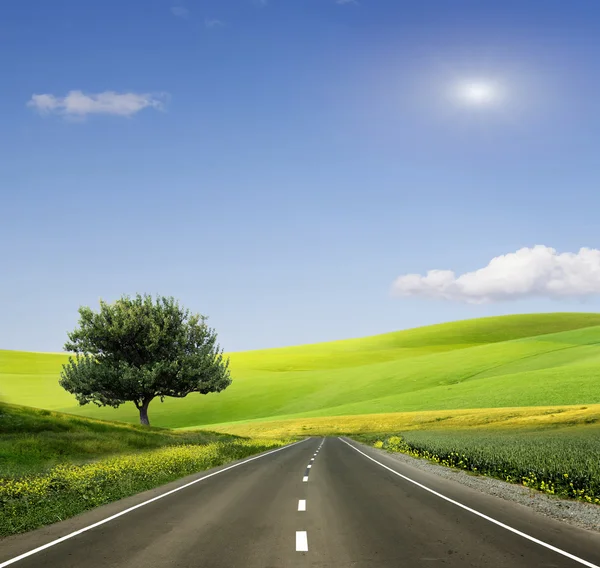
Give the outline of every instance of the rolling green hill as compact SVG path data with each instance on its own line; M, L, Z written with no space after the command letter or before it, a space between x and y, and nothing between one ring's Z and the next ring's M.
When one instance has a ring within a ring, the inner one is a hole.
M150 421L156 426L185 427L243 421L425 410L585 404L600 403L600 313L555 313L506 316L462 321L356 339L278 349L230 353L234 383L224 393L153 402L150 407ZM99 418L137 422L137 412L132 403L117 409L78 406L72 397L57 385L61 364L67 360L67 355L0 351L0 395L8 402L57 410Z

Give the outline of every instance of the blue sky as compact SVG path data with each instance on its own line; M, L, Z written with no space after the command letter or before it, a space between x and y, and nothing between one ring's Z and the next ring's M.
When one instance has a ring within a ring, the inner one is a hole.
M204 1L134 0L19 0L0 7L0 71L1 75L0 182L1 311L0 348L59 352L78 318L77 307L140 292L173 296L194 311L207 315L226 351L272 347L361 336L457 319L518 312L599 310L600 263L594 251L581 258L580 247L598 247L600 94L600 3L591 1L438 1L232 0ZM478 103L456 92L475 83L491 91L492 99ZM457 281L459 275L485 268L493 258L510 254L489 270ZM440 284L428 270L448 270Z

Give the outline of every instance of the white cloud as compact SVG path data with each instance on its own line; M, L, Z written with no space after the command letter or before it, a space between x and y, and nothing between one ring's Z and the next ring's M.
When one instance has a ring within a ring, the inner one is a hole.
M73 90L64 97L60 97L50 94L34 94L26 105L38 110L41 114L55 113L70 117L83 118L89 114L108 114L122 116L130 116L148 107L162 110L164 95L139 94L135 93L117 93L113 91L107 91L95 94L85 94L81 91Z
M515 252L493 258L488 265L475 271L456 276L452 270L429 270L425 276L417 274L408 274L397 278L392 287L392 294L400 296L416 296L466 302L477 304L533 297L565 298L584 297L600 294L600 249L581 248L578 253L558 253L555 249L541 245L537 245L532 248L523 248Z
M171 6L171 11L175 16L184 18L188 17L189 13L188 9L182 6L173 6L172 8Z
M60 105L60 101L54 96L49 94L34 94L31 99L27 104L30 106L34 107L38 110L43 113L47 113L57 109Z
M358 5L358 1L356 0L336 0L336 4L342 5L349 4L353 4Z
M218 19L205 19L205 27L207 28L211 28L220 27L224 26L224 22Z

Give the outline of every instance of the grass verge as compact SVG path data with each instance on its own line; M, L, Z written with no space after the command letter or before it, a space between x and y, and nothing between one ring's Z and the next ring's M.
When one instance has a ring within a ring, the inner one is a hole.
M417 458L423 458L441 465L462 469L472 473L491 476L513 483L517 483L549 494L567 498L573 498L595 504L600 504L600 429L596 426L581 426L545 431L536 430L524 431L493 430L461 431L411 431L394 434L360 434L351 436L357 440L391 452L401 452Z
M239 436L205 431L173 431L167 429L89 419L72 415L14 405L0 404L0 478L14 478L47 472L54 466L67 463L78 465L119 454L141 452L168 446L207 444L213 442L233 440Z
M0 537L27 531L65 519L90 509L161 485L182 477L290 443L291 440L271 440L235 440L198 445L186 445L162 448L140 454L124 455L82 465L58 465L45 474L14 479L0 479Z

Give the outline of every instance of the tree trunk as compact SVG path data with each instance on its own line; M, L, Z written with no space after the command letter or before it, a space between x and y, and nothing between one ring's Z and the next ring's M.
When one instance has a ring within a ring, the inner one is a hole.
M152 399L145 399L142 403L141 405L138 405L138 409L140 414L140 423L143 425L149 426L150 424L148 416L148 406Z

